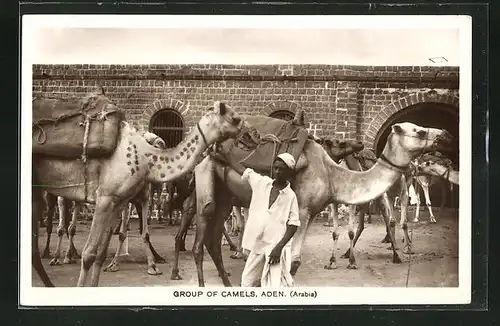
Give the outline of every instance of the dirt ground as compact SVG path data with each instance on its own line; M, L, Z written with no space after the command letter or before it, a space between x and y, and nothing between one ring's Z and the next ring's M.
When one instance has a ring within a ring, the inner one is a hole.
M302 253L302 264L295 277L298 286L334 286L405 287L408 268L409 256L399 251L403 264L392 264L392 252L387 249L388 245L380 243L385 234L385 227L381 218L373 214L373 224L367 224L355 251L358 266L357 270L346 269L348 260L339 258L349 246L346 223L341 221L338 257L338 268L334 270L327 270L323 267L328 261L332 251L331 227L324 226L324 220L319 219L310 227ZM411 267L408 287L458 287L458 210L446 209L441 215L438 207L433 210L439 223L429 225L428 220L429 213L426 208L420 212L420 224L410 223L409 230L413 230L414 253L411 257ZM101 272L100 287L132 286L171 286L184 285L197 286L197 277L195 264L191 251L195 229L189 231L186 241L188 251L180 253L180 274L184 279L177 281L170 280L174 247L174 238L178 226L163 226L153 220L150 227L152 243L160 255L167 259L167 263L157 265L164 274L157 276L147 275L146 261L141 239L138 234L137 221L132 221L129 236L129 256L121 259L120 272ZM49 266L50 259L43 259L44 268L57 287L70 287L76 285L80 267L80 262L71 265ZM231 273L231 281L234 286L239 286L244 260L231 260L228 246L223 246L224 267ZM205 249L204 272L206 286L223 286L213 263ZM78 224L75 239L75 245L80 253L86 240L90 222ZM105 267L115 252L119 237L113 237ZM45 228L41 228L39 245L42 252L46 239ZM54 252L57 239L55 224L51 240L51 253ZM33 286L44 286L36 273L33 269ZM396 231L398 242L402 249L402 231L398 227ZM63 250L66 251L67 239L63 239ZM415 214L411 210L410 219Z

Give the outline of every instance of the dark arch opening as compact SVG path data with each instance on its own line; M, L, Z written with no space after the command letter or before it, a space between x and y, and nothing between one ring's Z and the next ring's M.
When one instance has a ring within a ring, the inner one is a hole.
M450 152L445 153L454 163L459 170L459 113L458 108L452 105L443 103L426 102L416 104L408 107L397 112L387 119L380 129L375 139L374 146L377 156L380 155L385 145L393 124L403 122L410 122L425 127L445 129L453 135L453 140ZM440 205L442 200L441 189L440 185L432 186L429 191L432 204L434 207ZM458 207L458 188L454 187L455 190L450 194L446 200L445 206L450 207ZM423 192L419 187L416 188L420 193L421 205L425 205L425 200Z
M165 141L167 148L171 148L176 146L183 140L186 129L185 128L183 119L181 115L178 111L171 109L162 109L155 113L151 118L149 126L149 131L154 133L160 137Z
M287 121L293 120L295 116L296 115L292 112L287 110L279 110L272 112L269 116L274 118L281 119Z

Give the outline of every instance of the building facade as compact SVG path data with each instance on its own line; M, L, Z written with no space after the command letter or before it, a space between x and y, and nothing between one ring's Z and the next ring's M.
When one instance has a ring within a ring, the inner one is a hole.
M459 67L409 66L343 66L321 65L137 65L83 65L34 65L33 70L33 96L41 95L60 98L79 97L99 86L103 86L107 96L125 110L128 120L139 129L152 131L162 136L170 147L176 145L209 107L217 100L225 102L234 107L241 113L269 115L286 119L291 117L299 110L304 110L306 125L310 133L323 137L364 141L365 145L379 151L387 136L391 123L409 121L432 127L444 127L456 136L458 153L459 79Z

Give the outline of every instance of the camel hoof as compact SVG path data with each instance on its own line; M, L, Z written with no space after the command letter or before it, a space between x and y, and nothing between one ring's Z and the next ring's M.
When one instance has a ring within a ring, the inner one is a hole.
M414 254L413 250L410 248L406 247L403 251L403 253L408 254Z
M112 261L108 266L103 269L104 272L116 272L120 270L119 265L115 262L117 261Z
M57 266L61 265L61 263L59 259L60 258L53 258L49 263L50 266Z
M167 263L166 259L162 258L164 257L160 257L156 258L155 256L154 262L159 264L163 264Z
M43 252L42 256L40 257L43 258L50 258L52 257L50 253L50 250L46 249Z
M65 257L63 263L66 264L76 264L76 260L73 258Z
M402 262L402 261L399 256L395 255L397 256L393 256L393 263L396 264L401 264Z
M432 217L430 219L430 223L433 224L437 223L436 219Z
M358 269L357 265L354 263L350 263L349 265L348 263L347 269L355 270Z
M338 268L338 267L336 263L332 263L328 265L326 265L325 264L324 269L329 270L333 270Z
M295 275L297 271L301 264L301 262L299 261L293 261L291 264L290 274L293 276ZM245 260L246 262L246 259Z
M382 241L380 242L383 243L390 243L390 240L388 236L386 235Z
M170 279L173 280L182 280L182 277L177 273L172 273Z
M419 219L413 219L412 222L415 223L419 223Z
M148 272L147 272L148 274L153 276L162 275L162 272L157 268L155 267L157 266L152 266L148 268Z

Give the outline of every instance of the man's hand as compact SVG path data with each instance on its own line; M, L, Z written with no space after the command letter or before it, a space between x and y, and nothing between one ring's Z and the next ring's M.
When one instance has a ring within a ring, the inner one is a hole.
M282 246L278 244L274 248L271 252L269 256L269 264L273 265L274 264L279 263L283 248Z

